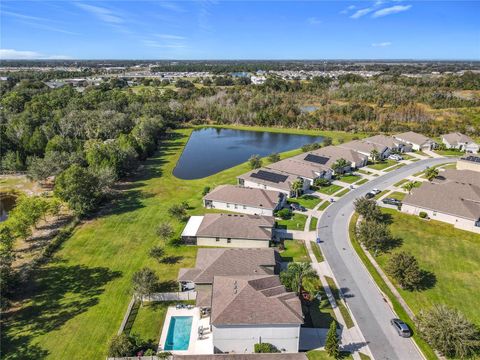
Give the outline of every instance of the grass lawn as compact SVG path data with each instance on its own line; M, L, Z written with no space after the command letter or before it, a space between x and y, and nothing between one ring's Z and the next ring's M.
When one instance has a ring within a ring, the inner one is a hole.
M406 165L407 164L401 163L397 165L389 168L384 171L389 172L400 168Z
M414 157L407 154L400 154L404 160L411 160L415 159Z
M305 194L297 198L290 198L288 199L288 203L297 203L302 206L309 209L312 209L321 202L320 198L314 195Z
M360 359L363 360L370 360L371 358L367 355L360 352L359 351Z
M376 195L375 194L374 199L378 199L377 200L385 194L389 192L391 190L384 190L382 191Z
M356 171L358 172L365 175L371 175L372 173L368 171L363 169L360 169Z
M215 187L220 184L235 183L235 177L249 170L249 165L245 163L203 179L183 180L175 178L172 172L192 129L175 131L176 136L164 142L156 156L146 161L143 168L131 182L125 184L122 196L108 205L93 219L78 226L71 237L54 256L51 262L37 270L33 279L25 285L23 293L19 294L15 309L3 317L2 350L2 359L105 359L108 342L118 329L131 296L131 279L134 272L144 267L150 267L158 274L164 290L175 287L179 267L193 267L197 249L191 246L177 246L165 245L166 255L176 259L174 263L159 263L147 255L151 247L162 243L154 232L162 221L170 221L178 235L185 224L169 218L167 210L171 205L186 201L190 204L189 214L202 214L204 210L201 203L202 191L205 186ZM281 155L284 156L298 154L298 149ZM140 317L136 326L142 326Z
M309 231L315 231L317 226L318 220L318 218L312 216L311 219L309 226Z
M454 149L447 149L445 150L435 150L436 153L443 156L461 156L465 154L465 152L456 150Z
M382 161L381 161L374 163L373 163L370 161L369 160L367 168L368 167L375 170L382 170L388 167L395 165L397 162L393 160L387 159Z
M351 190L347 188L345 188L345 189L336 194L335 196L339 197L343 196L349 192Z
M349 328L353 327L354 325L353 321L348 310L345 305L344 301L340 298L340 293L332 277L325 276L325 278L331 290L336 302L339 309L345 321L345 325Z
M281 258L282 256L283 261L294 262L311 262L310 258L308 255L304 242L301 240L284 240L283 245L284 243L284 249L280 254Z
M393 198L398 200L403 201L403 200L407 194L408 193L398 192L393 192L388 195L388 198Z
M406 179L403 179L393 185L396 187L402 187L400 186L408 182L410 180Z
M318 192L328 195L331 195L336 192L342 189L342 187L338 185L334 184L331 184L331 185L319 188Z
M282 219L280 219L276 221L279 228L287 229L292 230L304 230L307 218L307 216L302 214L293 213L291 218L286 220Z
M322 350L312 350L308 352L307 351L307 356L308 360L335 360L334 358L329 355L326 351ZM346 352L342 353L340 359L353 359L352 355L349 353L344 353Z
M361 185L369 181L368 180L368 179L365 178L355 183L355 185Z
M321 211L326 209L330 204L330 202L329 201L325 201L319 206L320 207L317 209Z
M312 250L317 261L318 262L323 262L324 260L324 258L320 248L318 244L311 242Z
M337 180L347 183L351 184L357 181L362 177L358 175L354 175L350 174L349 175L345 175L338 178Z
M308 304L310 305L302 304L303 311L305 315L305 326L309 327L318 328L328 328L332 321L336 321L335 315L330 303L322 286L319 291L319 293L321 296L321 300L316 299Z
M437 360L438 358L432 349L424 340L420 338L416 330L415 324L405 311L377 271L373 266L364 252L356 238L355 233L355 228L359 215L355 212L350 220L349 229L349 236L353 247L375 281L384 294L389 298L395 312L399 318L406 322L413 331L413 338L428 360Z
M476 295L480 287L480 261L480 235L456 229L451 225L433 220L426 222L418 217L405 214L389 209L381 209L392 217L393 222L390 228L393 236L404 240L398 251L407 251L416 256L421 268L432 272L436 278L436 282L432 288L423 291L413 292L398 289L402 296L416 314L422 309L426 309L435 304L445 304L458 309L466 315L469 320L480 326L480 298ZM377 257L378 262L383 269L392 254L384 254Z

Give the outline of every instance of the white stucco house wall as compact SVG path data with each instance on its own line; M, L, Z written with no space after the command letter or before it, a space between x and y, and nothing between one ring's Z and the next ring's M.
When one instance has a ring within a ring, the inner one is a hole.
M394 138L398 140L407 144L411 145L413 150L417 151L426 150L431 150L435 148L437 144L434 140L427 137L421 134L410 131L404 133L393 135Z
M480 145L474 142L473 139L466 135L456 132L447 134L442 135L442 142L446 147L448 149L456 149L470 153L478 153L480 149Z

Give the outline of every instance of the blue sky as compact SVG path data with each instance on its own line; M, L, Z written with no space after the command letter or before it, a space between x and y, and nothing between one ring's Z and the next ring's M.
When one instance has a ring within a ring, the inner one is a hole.
M61 1L15 1L3 0L0 6L0 58L10 58L135 59L371 59L480 59L480 2L476 1L237 1Z

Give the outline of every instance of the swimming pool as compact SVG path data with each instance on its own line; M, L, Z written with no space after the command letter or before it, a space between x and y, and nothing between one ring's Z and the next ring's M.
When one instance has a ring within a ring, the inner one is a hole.
M164 348L166 350L188 350L190 338L193 316L172 316L170 322L166 340Z

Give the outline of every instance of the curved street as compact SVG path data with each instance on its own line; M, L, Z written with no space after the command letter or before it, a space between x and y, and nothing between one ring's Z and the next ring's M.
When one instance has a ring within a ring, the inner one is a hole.
M349 221L354 209L353 201L375 188L381 190L413 174L423 170L427 167L456 160L452 158L431 158L412 163L374 179L344 195L336 202L327 207L318 222L318 235L323 254L332 270L350 309L375 359L389 359L410 360L423 359L412 340L399 337L390 323L390 319L394 317L393 313L350 243L348 233Z

